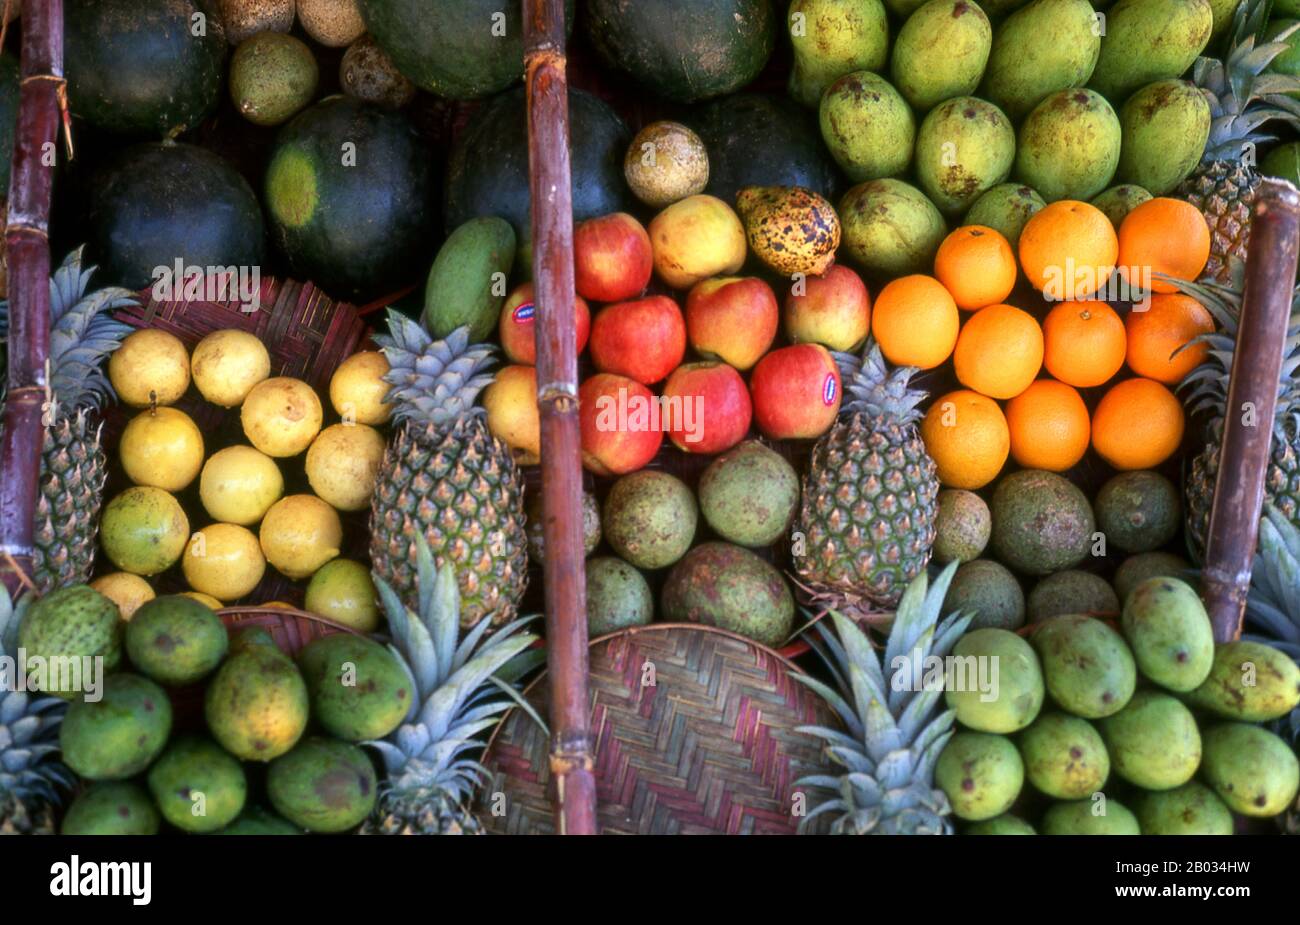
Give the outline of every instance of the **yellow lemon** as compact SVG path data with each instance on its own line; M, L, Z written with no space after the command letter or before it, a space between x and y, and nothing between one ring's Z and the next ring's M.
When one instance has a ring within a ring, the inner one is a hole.
M99 577L90 583L90 587L107 597L116 604L123 619L128 620L141 605L155 598L155 591L143 577L126 572L116 572Z
M267 349L258 337L248 332L234 329L226 329L214 332L204 337L195 348L191 357L191 369L195 385L204 398L221 407L230 408L241 404L253 387L269 377L271 362Z
M320 568L311 578L305 596L305 609L363 633L374 632L379 626L379 608L376 589L367 566L354 560L335 559Z
M339 555L342 538L342 527L338 514L333 507L314 495L300 494L285 497L273 505L263 519L260 530L260 544L268 562L283 574L292 579L306 578L327 562Z
M310 485L320 498L342 511L358 511L368 507L385 451L385 441L376 429L362 424L335 424L322 431L307 451L305 468Z
M225 605L218 599L211 595L195 591L188 591L186 592L181 592L180 596L191 598L207 606L214 611L222 609Z
M137 486L123 491L107 504L101 521L100 538L105 554L120 569L140 576L151 576L166 570L180 558L190 534L188 518L178 501L166 491L155 487Z
M259 522L267 511L283 494L284 480L279 468L271 458L251 446L237 445L217 451L203 466L199 488L201 501L208 514L216 521L248 526Z
M331 379L329 390L331 404L343 420L368 425L378 425L386 422L391 418L392 406L383 402L392 386L381 378L390 370L387 359L379 351L363 351L351 356L338 367Z
M168 407L156 407L142 412L130 421L122 433L119 444L120 459L127 476L136 484L156 487L176 493L187 487L198 474L203 463L204 445L201 430L190 417L180 410Z
M188 353L183 343L172 334L157 329L142 329L127 336L117 350L111 354L108 367L109 378L121 401L130 406L140 408L154 404L165 406L173 404L183 395L190 383L190 367Z
M217 522L196 532L191 539L182 562L182 569L187 582L192 589L224 601L235 600L249 594L263 578L266 563L256 536L244 526Z
M276 377L266 380L253 387L244 401L241 410L241 421L245 434L254 447L271 457L289 457L297 455L307 448L320 430L323 420L322 406L319 398L311 387L300 380L288 377Z

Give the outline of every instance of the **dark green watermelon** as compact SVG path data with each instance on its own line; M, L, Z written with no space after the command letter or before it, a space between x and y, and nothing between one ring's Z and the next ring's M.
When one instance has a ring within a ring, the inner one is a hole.
M754 185L801 186L820 193L832 201L837 201L843 180L837 166L824 145L815 116L785 96L752 93L729 96L701 106L685 119L703 140L709 154L710 176L707 192L733 205L739 188Z
M8 54L0 54L0 198L6 198L8 194L19 99L19 66L17 60Z
M172 137L198 124L215 108L219 95L226 45L212 6L205 0L66 0L64 17L65 65L71 112L98 127L118 133ZM195 35L196 23L202 23L202 35Z
M186 266L261 267L264 255L264 231L262 214L256 196L242 175L216 154L194 145L150 142L128 147L96 177L89 218L91 251L105 283L140 290L157 278L156 267L171 269L178 258Z
M444 97L461 100L484 97L508 87L522 76L524 50L521 0L360 0L360 9L369 33L403 74L423 89ZM571 24L574 17L574 0L566 0L566 23Z
M678 102L694 102L731 93L752 81L763 69L774 48L778 20L770 0L587 0L585 23L590 41L607 66L626 74L659 95Z
M521 259L527 263L531 241L528 137L524 88L517 88L491 99L475 113L454 145L448 164L445 217L446 228L453 228L479 216L496 216L511 222L520 243ZM631 208L623 169L623 158L631 139L625 122L603 101L583 91L571 90L569 96L573 212L577 221Z
M348 97L336 96L317 103L294 118L278 134L265 177L264 196L274 244L285 254L295 275L311 280L338 298L354 299L381 295L422 278L432 260L436 218L433 155L409 118L401 111L392 111Z

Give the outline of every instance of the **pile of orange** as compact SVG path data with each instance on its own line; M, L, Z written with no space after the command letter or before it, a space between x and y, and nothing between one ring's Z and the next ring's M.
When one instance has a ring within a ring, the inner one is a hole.
M945 486L977 490L995 479L1010 455L1022 467L1064 472L1078 464L1090 446L1115 469L1142 469L1160 465L1178 449L1184 432L1183 408L1171 389L1204 359L1206 346L1192 341L1214 329L1212 316L1198 301L1180 293L1169 279L1196 280L1209 258L1209 230L1199 210L1185 202L1157 197L1132 210L1117 230L1100 210L1084 202L1060 201L1042 209L1024 226L1017 255L999 232L982 226L966 226L951 233L937 252L934 277L912 276L890 283L880 294L871 329L886 358L895 364L932 369L952 358L956 379L965 388L936 399L922 423L922 435ZM1020 271L1034 288L1060 300L1041 320L1008 302ZM1126 365L1135 377L1116 382L1099 400L1091 416L1080 391L1111 383ZM1134 308L1123 319L1105 300L1134 299Z

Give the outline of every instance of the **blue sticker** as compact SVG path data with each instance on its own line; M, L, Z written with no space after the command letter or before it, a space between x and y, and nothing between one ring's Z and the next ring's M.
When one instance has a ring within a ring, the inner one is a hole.
M525 302L514 309L512 317L515 323L522 324L532 322L535 314L535 304L532 302Z
M828 374L825 381L823 389L823 400L825 405L829 406L835 403L837 392L837 384L834 374Z

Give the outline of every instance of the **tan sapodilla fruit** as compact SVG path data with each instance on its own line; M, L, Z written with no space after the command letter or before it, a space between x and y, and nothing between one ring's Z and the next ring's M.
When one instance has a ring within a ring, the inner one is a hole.
M330 380L329 393L331 405L343 420L372 426L386 423L391 417L393 406L383 403L392 386L383 379L390 369L387 359L378 351L362 351L353 355L341 363Z
M156 487L172 492L182 491L194 480L203 464L204 444L201 431L190 417L178 409L167 407L156 407L142 412L130 421L121 436L119 446L120 458L126 474L135 484Z
M252 35L262 31L289 32L294 22L295 0L219 0L219 11L227 42L233 47Z
M136 408L148 407L152 404L164 406L173 404L183 395L190 383L190 369L189 356L183 343L172 334L156 329L142 329L126 337L119 348L110 355L108 369L110 382L123 403Z
M195 348L191 357L191 370L195 385L206 400L225 408L230 408L241 404L253 387L269 377L271 366L270 355L261 340L251 333L234 329L223 329L205 336Z
M385 440L375 429L366 425L342 423L330 426L319 434L307 452L305 468L310 485L320 498L341 511L359 511L369 507L376 479L385 451Z
M305 31L320 44L330 47L344 47L356 40L365 32L365 24L362 18L357 0L297 0L298 19Z
M314 390L303 381L289 377L274 377L258 384L250 391L241 408L241 422L246 435L255 448L272 457L292 457L304 451L320 431L323 420L323 412L320 400Z
M342 527L337 511L315 495L299 494L285 497L271 507L262 521L259 537L263 552L268 562L283 574L292 579L307 578L327 562L338 556L342 542Z

